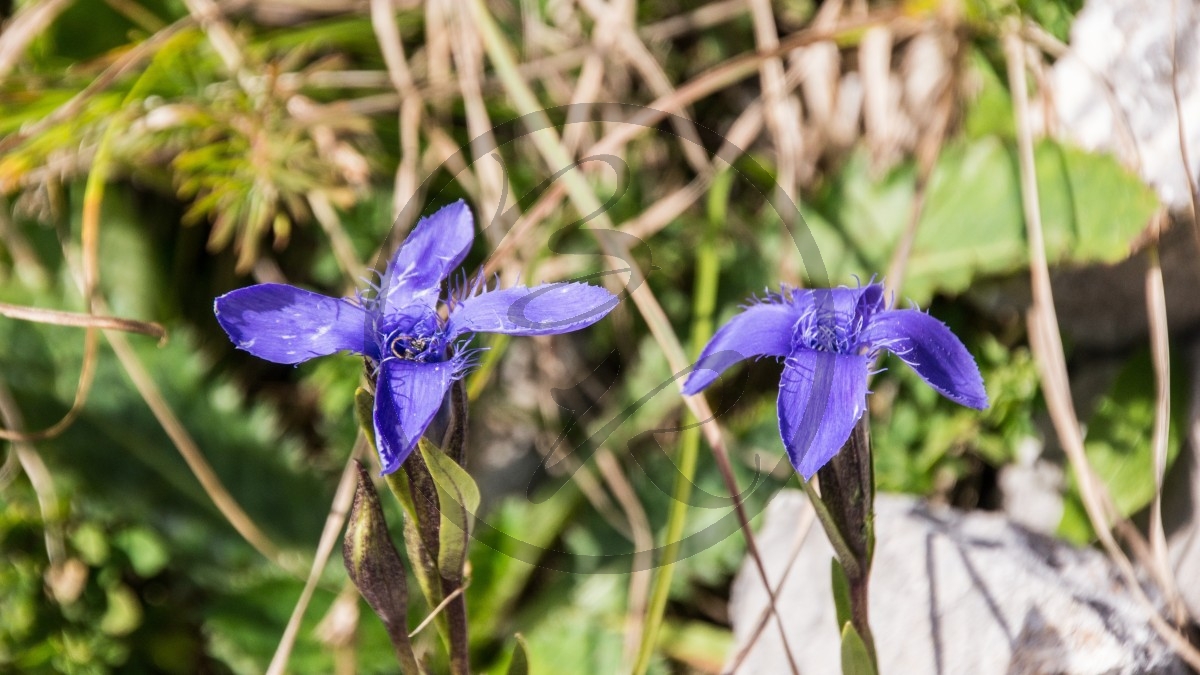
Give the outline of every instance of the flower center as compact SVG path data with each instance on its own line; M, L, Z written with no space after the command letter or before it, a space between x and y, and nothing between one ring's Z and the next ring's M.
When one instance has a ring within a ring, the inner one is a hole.
M852 354L857 348L861 323L852 317L832 310L820 308L812 308L804 312L793 329L792 342L793 346L815 351L839 354Z
M395 335L390 337L391 343L389 347L396 358L424 363L430 360L441 360L444 351L442 337L435 335L426 336L410 335Z
M397 318L387 330L385 341L386 348L394 357L405 360L420 362L437 362L445 359L446 345L444 330L436 313L427 308L417 308L410 312L404 311L398 313Z

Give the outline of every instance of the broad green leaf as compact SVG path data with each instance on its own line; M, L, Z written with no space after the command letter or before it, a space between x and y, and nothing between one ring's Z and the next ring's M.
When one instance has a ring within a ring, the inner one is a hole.
M1002 137L993 135L955 141L945 147L931 176L924 207L909 261L903 296L923 304L936 293L956 293L965 290L976 278L1017 272L1027 265L1028 247L1014 146ZM1152 190L1110 156L1091 153L1051 141L1041 141L1034 150L1047 259L1052 263L1113 263L1129 255L1134 242L1159 204ZM886 269L910 218L915 182L913 164L906 163L881 176L874 174L865 151L854 154L827 192L814 200L815 217L806 217L835 283L844 283L852 273L865 279ZM843 241L853 250L853 257L839 248ZM843 268L858 259L861 269Z
M978 276L1017 272L1028 264L1028 249L1016 160L1013 148L994 137L948 147L931 179L928 198L914 245L904 294L926 299L938 291L961 292ZM1035 147L1035 162L1046 251L1050 263L1114 263L1128 256L1134 241L1158 206L1153 192L1109 155L1093 154L1045 140Z
M845 622L841 634L841 658L843 675L875 675L876 671L866 646L864 642L850 622Z
M978 83L978 92L968 106L963 124L963 130L968 137L977 138L995 135L1006 138L1015 138L1015 125L1011 97L1004 73L997 70L981 50L972 48L968 60L968 67L971 75Z

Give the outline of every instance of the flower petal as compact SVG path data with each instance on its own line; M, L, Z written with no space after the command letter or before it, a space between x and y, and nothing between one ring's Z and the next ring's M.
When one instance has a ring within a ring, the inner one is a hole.
M863 355L843 355L826 352L799 350L787 360L781 380L778 401L779 426L782 439L793 466L807 481L843 447L866 408L867 378L870 359Z
M381 307L385 313L418 301L432 307L439 297L441 281L460 265L470 249L474 238L474 219L469 207L464 201L459 200L438 210L429 216L421 218L400 246L387 266L381 286Z
M388 358L381 363L376 389L374 424L383 475L397 470L412 451L440 408L454 378L455 364L451 362L425 363Z
M609 313L618 304L618 298L602 287L576 282L555 282L532 287L519 287L485 292L462 300L450 313L448 331L451 339L467 332L490 332L524 336L566 333L592 325Z
M683 389L684 395L694 395L708 386L719 377L720 373L740 361L748 358L762 356L784 357L790 353L792 333L799 314L793 305L781 301L755 304L736 315L717 332L705 347Z
M988 407L988 399L982 378L974 359L962 343L947 326L932 316L917 310L894 310L879 313L867 327L863 335L863 342L876 349L885 347L908 364L934 389L951 400L971 408L982 409Z
M330 297L284 284L260 284L236 290L216 298L214 308L217 320L237 347L267 361L284 364L294 364L343 350L372 355L377 351L373 338L373 321L365 309L347 300Z
M858 289L859 293L855 308L855 316L861 319L865 322L869 322L877 313L885 308L884 285L876 283L871 283Z
M883 285L872 283L867 285L854 288L843 287L804 289L789 289L793 304L799 314L811 309L837 314L849 321L853 317L868 317L883 306Z

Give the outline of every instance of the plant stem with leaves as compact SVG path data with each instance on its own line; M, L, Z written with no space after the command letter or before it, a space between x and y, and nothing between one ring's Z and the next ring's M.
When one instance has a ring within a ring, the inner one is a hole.
M839 631L842 635L843 672L878 672L875 646L868 619L868 595L869 577L874 548L874 503L875 487L870 448L868 417L863 414L843 448L817 472L821 493L818 497L806 482L806 488L822 525L825 529L837 556L832 569L835 605L838 609ZM862 655L853 654L861 643L871 670L862 671ZM857 665L847 670L847 650Z

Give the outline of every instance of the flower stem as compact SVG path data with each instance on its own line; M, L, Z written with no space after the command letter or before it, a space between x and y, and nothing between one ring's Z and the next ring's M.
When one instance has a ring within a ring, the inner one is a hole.
M875 646L868 619L868 582L874 547L874 516L873 505L875 493L872 460L870 450L868 417L863 415L845 445L817 474L821 491L820 501L813 501L818 516L832 542L849 584L850 620L864 643L872 663L878 670Z

